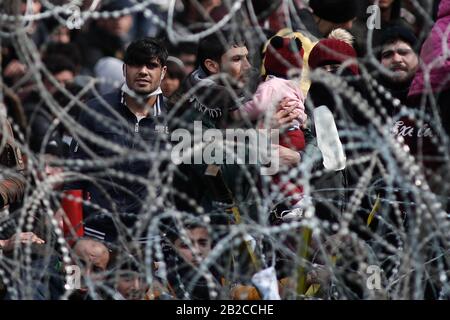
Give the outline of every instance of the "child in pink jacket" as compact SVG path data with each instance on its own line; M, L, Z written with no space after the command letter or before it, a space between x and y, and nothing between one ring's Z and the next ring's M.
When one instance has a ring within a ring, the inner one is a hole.
M298 119L291 123L291 127L280 137L281 145L288 147L297 151L303 150L305 146L304 136L301 127L306 121L306 117L304 105L305 98L299 86L299 81L291 80L287 80L295 76L299 77L302 66L303 54L302 46L299 39L285 38L278 36L274 36L271 40L266 52L264 63L267 76L266 81L261 83L254 94L253 99L246 103L241 110L252 120L262 118L266 113L270 112L275 113L275 109L281 100L286 98L297 105L297 109L302 111Z
M301 127L306 121L306 115L304 112L304 96L298 84L292 81L269 75L267 80L259 85L257 90L252 100L243 105L243 110L251 120L256 120L271 110L274 110L282 99L286 99L297 104L299 109L303 111L298 119L293 121L287 131L281 135L280 140L282 145L297 151L303 150L305 146L304 136Z
M299 152L305 148L305 140L302 128L306 121L306 117L304 103L305 98L300 88L300 81L287 80L296 77L300 80L300 72L302 67L303 53L302 44L298 38L286 38L275 36L271 40L266 52L264 63L267 76L266 81L260 84L252 100L243 105L241 112L246 114L252 120L260 119L268 112L274 113L281 100L286 99L297 104L297 109L302 111L298 119L294 120L286 131L281 133L280 140L280 145ZM302 198L303 187L289 183L281 183L279 176L275 176L273 181L280 186L280 188L284 195L293 199L289 204L294 205Z

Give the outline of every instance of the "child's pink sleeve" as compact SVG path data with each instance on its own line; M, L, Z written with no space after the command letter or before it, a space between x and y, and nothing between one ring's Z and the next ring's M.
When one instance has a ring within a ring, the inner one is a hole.
M264 82L259 85L257 90L253 96L253 99L244 104L242 110L248 115L251 120L257 119L261 114L265 113L268 108L273 102L273 98L275 95L275 91L273 87Z
M304 104L305 98L302 90L298 87L295 88L295 93L296 99L295 99L298 104L298 109L301 110L298 120L302 126L306 121L307 119L307 116L305 112L305 108Z

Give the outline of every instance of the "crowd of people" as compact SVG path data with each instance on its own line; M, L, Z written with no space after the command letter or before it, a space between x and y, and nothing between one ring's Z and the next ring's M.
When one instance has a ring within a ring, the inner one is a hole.
M0 299L112 299L116 300L197 299L450 299L449 273L450 184L449 169L450 35L450 0L342 0L268 1L184 0L175 2L118 0L86 1L77 9L83 16L59 9L70 1L19 0L0 4L1 91L0 258ZM268 132L266 149L246 138L236 146L236 136L227 141L231 149L215 149L211 162L203 156L217 141L217 133L232 132ZM261 173L275 162L280 169L269 175ZM197 141L198 128L208 136L207 141ZM183 146L183 155L174 160L174 150ZM380 269L373 279L370 266ZM248 161L256 151L258 162ZM78 17L81 28L72 27Z

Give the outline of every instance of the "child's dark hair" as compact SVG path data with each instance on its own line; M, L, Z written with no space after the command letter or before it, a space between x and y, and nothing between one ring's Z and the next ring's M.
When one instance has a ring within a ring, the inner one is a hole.
M124 59L125 64L137 66L142 65L149 63L151 59L156 58L161 65L161 66L165 66L167 61L168 53L167 49L161 41L155 38L149 38L145 38L134 41L130 44L126 50L125 54Z
M215 33L208 36L204 38L199 42L197 56L197 61L196 65L197 67L201 66L204 71L208 74L210 74L204 64L205 60L210 59L219 63L223 54L224 54L230 49L234 47L238 47L245 46L245 40L239 35L234 32L229 31L225 30L226 31L220 31L220 33Z

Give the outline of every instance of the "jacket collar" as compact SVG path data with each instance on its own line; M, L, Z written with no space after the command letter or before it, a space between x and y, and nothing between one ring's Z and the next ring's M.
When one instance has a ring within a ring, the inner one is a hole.
M156 101L152 107L153 111L152 110L151 115L154 117L158 117L162 115L163 114L164 106L165 105L163 95L160 87L153 93L156 93L157 97ZM123 90L123 86L119 93L120 95L120 100L121 110L136 117L126 105L125 94L128 94L126 90L127 89ZM155 95L156 94L152 94L148 97Z

